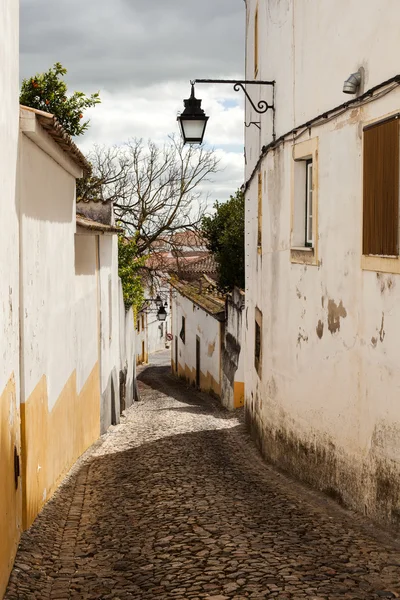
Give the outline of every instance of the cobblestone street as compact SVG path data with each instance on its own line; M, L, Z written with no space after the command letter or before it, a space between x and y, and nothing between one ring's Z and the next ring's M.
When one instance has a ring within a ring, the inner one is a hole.
M164 353L155 364L142 371L140 378L141 401L128 409L120 424L114 427L80 459L64 483L44 509L30 530L24 534L5 598L53 600L82 599L192 599L209 598L213 600L255 598L371 599L400 597L400 546L359 517L343 510L334 503L279 474L263 462L245 430L241 416L221 409L218 402L185 386L171 376Z

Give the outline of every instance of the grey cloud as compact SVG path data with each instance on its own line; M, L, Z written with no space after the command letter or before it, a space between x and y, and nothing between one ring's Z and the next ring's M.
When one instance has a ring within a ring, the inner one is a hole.
M188 80L194 77L227 77L242 73L244 68L244 0L121 0L21 0L21 76L26 77L46 69L56 61L60 61L69 71L68 80L71 85L88 92L103 88L113 92L133 87L142 88L158 82Z

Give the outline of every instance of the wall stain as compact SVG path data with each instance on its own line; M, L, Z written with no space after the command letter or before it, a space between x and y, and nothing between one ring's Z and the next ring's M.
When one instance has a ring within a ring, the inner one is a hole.
M307 342L308 342L308 336L304 331L304 329L302 333L300 329L297 340L297 345L300 346L302 341Z
M208 344L208 357L212 357L214 353L216 344L215 340L213 343Z
M390 291L395 284L394 280L391 277L379 272L376 275L380 289L382 295L386 290Z
M316 332L320 340L323 336L324 326L324 324L320 319L316 328Z
M299 299L302 297L302 294L298 288L296 286L296 294Z
M382 311L381 329L380 327L379 334L380 340L382 343L385 337L384 322L384 314Z
M372 337L371 339L371 343L374 348L376 348L377 344L377 339L376 337Z
M329 299L328 304L328 328L332 335L340 331L340 318L347 318L347 312L341 300L338 306L332 299Z

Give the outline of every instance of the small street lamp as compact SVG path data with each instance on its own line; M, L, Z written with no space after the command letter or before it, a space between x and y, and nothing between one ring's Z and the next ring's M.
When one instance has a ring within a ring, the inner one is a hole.
M154 301L155 301L155 303L158 309L159 308L161 307L163 303L161 298L160 295L157 295L157 296Z
M167 313L163 305L162 307L162 304L157 313L157 319L162 322L166 320L167 316Z
M185 109L177 118L181 131L184 144L201 144L203 141L206 125L209 117L206 116L203 109L201 109L201 100L195 99L194 88L194 82L191 82L191 95L189 99L184 100Z
M234 91L242 90L251 106L254 111L258 114L264 114L270 109L273 113L273 140L275 140L275 81L249 80L208 79L196 79L191 82L191 95L189 99L184 100L185 109L177 118L180 128L182 137L184 144L202 144L208 119L201 107L201 100L195 99L194 86L196 83L207 84L233 84ZM272 104L262 99L255 104L246 89L248 85L264 86L268 86L272 87ZM261 129L260 122L251 121L247 126L254 125Z

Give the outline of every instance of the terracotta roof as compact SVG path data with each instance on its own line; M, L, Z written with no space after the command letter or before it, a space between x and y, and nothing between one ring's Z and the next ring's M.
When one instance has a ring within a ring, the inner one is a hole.
M225 296L218 296L214 293L212 293L208 290L200 290L198 284L197 286L186 282L171 280L170 285L182 295L204 310L219 321L225 321Z
M201 273L211 275L217 275L217 265L214 256L211 254L207 254L209 255L203 257L196 261L187 265L184 270L191 273Z
M115 226L107 225L80 215L76 215L76 222L77 226L79 226L89 230L102 232L105 233L122 233L123 229Z
M209 256L209 252L194 252L184 253L179 256L175 256L170 252L153 252L148 258L146 262L146 266L153 269L166 272L175 272L186 271L191 264L196 264L200 260Z
M85 174L89 174L91 170L91 165L73 141L70 135L69 136L53 114L21 105L22 109L35 113L36 117L40 124L60 147L76 164L82 168Z
M179 231L175 233L171 236L171 242L175 245L181 246L196 247L205 247L205 239L199 234L195 232L190 230L184 231Z

